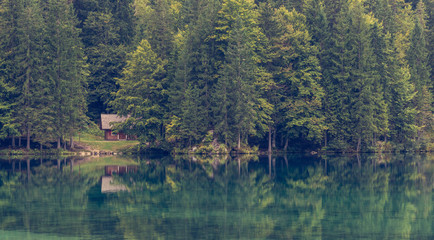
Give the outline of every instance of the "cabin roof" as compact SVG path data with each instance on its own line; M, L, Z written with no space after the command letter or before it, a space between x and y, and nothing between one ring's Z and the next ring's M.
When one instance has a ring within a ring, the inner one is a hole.
M123 122L129 117L125 116L119 116L116 114L101 114L101 129L104 130L110 130L112 127L111 123L118 123Z

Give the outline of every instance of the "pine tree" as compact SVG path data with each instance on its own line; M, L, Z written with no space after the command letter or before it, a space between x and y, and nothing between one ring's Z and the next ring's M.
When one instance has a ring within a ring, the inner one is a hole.
M184 96L184 100L182 101L181 108L182 112L181 115L182 119L181 123L181 127L183 134L183 138L187 140L189 148L193 144L200 140L204 134L204 132L206 125L204 124L202 114L199 95L199 91L195 88L194 89L190 83L185 91Z
M0 139L3 139L8 137L9 136L14 136L16 133L16 129L13 122L12 114L12 110L14 106L13 102L10 100L13 100L13 94L16 90L14 88L9 86L3 79L1 76L0 81Z
M189 53L190 73L190 79L195 84L199 94L200 102L203 108L203 119L205 126L209 129L213 127L214 120L212 112L213 107L212 94L212 90L218 77L218 68L220 57L217 53L215 41L211 36L215 33L215 27L217 20L218 12L221 6L220 0L214 0L212 1L201 1L197 8L198 8L198 13L197 20L189 25L190 32L188 40L186 39L187 49Z
M377 19L367 12L365 7L361 1L353 1L348 4L341 6L339 14L334 20L330 37L325 46L328 50L324 52L324 56L322 63L324 70L324 78L323 85L326 91L325 104L324 108L329 126L328 136L331 138L332 148L341 149L352 149L359 151L364 147L370 147L375 146L378 136L387 134L388 128L388 121L386 103L383 92L383 83L381 74L385 74L383 50L384 41L381 37L381 29Z
M351 112L351 118L353 119L355 136L352 137L357 138L357 146L356 151L360 152L362 142L369 146L377 142L372 140L374 135L380 132L378 127L376 118L384 118L385 112L381 114L375 109L380 110L385 108L376 108L377 104L384 105L383 95L375 87L379 81L378 73L375 67L376 61L371 44L372 42L372 30L377 21L374 17L365 13L365 9L361 2L354 1L350 6L350 10L352 26L350 32L354 40L354 44L353 48L357 50L355 58L355 64L354 68L351 72L351 103L352 107Z
M95 12L90 12L86 20L83 25L83 31L81 35L86 48L85 49L90 74L88 84L88 89L89 93L87 99L89 112L88 113L89 117L94 120L99 119L101 113L108 112L108 104L113 98L112 93L117 91L119 87L116 83L115 79L121 76L122 69L125 65L125 60L127 48L120 43L121 41L118 32L120 28L116 26L114 17L111 13Z
M185 27L177 24L180 17L179 15L181 6L180 2L177 0L162 0L150 1L145 0L143 1L135 1L135 13L137 21L135 39L138 44L142 39L146 39L151 45L155 52L164 59L168 59L173 49L173 38L177 28Z
M410 70L406 56L409 50L410 44L410 39L406 36L410 36L412 24L410 26L411 13L407 4L402 1L395 1L392 6L395 9L392 12L393 26L388 26L390 33L386 33L386 50L384 56L386 56L385 66L386 74L384 76L385 82L384 91L386 102L388 107L389 131L390 140L395 143L397 151L406 148L411 148L415 136L417 131L417 127L415 120L417 109L414 107L413 100L416 95L414 84L410 82L411 75Z
M306 26L306 17L302 14L295 11L289 12L282 6L276 13L276 17L282 32L277 44L279 49L280 65L280 74L278 83L281 87L280 98L279 111L284 113L283 118L286 135L291 135L292 138L300 138L315 142L319 142L322 138L322 132L325 130L324 119L321 113L322 101L324 92L319 83L321 76L319 61L317 57L318 52L318 48L311 43L311 37Z
M167 117L167 92L165 84L165 67L167 61L162 60L153 52L149 43L147 40L142 40L137 49L128 56L127 64L123 71L122 78L117 79L120 89L117 91L115 99L110 104L119 116L129 116L131 117L123 124L118 127L130 135L136 135L140 141L155 144L162 141L164 137L164 124Z
M19 14L23 8L23 1L9 1L5 0L0 3L0 65L1 92L2 124L1 135L3 137L12 136L12 147L15 147L15 137L19 135L20 126L15 114L18 108L17 103L19 99L21 87L19 87L16 77L20 71L17 58L16 49L19 44L18 39L20 35L18 31L18 22Z
M14 85L17 89L21 93L17 104L14 118L21 127L21 131L26 137L27 142L26 149L30 149L30 140L38 113L38 100L36 94L38 90L36 86L38 81L41 81L45 78L44 73L45 69L44 62L44 49L45 45L44 40L45 26L42 12L41 11L40 1L36 0L29 0L24 2L22 11L18 12L17 23L17 36L18 44L14 50L15 52L13 62L17 67L15 74L15 80Z
M221 67L218 82L216 86L214 94L215 98L220 105L216 112L216 130L219 135L223 137L226 143L232 144L237 143L237 147L241 149L241 142L247 142L250 135L256 135L268 128L269 115L271 113L269 104L258 93L258 88L261 84L260 82L263 69L258 66L261 60L260 56L262 47L261 43L265 37L258 26L258 12L254 10L254 5L251 1L239 0L229 0L223 2L223 6L219 13L219 20L216 29L218 34L214 36L218 43L218 48L224 58Z
M178 49L173 55L177 62L175 68L175 74L169 86L169 99L170 105L171 121L176 121L180 120L179 124L180 130L179 137L187 141L189 146L201 138L204 133L207 126L207 114L201 102L202 101L201 92L198 88L199 81L192 72L193 68L192 60L194 54L188 41L192 39L188 29L185 31L181 32L175 36L175 40L174 49Z
M417 140L422 140L425 131L432 131L431 125L432 115L428 114L430 110L428 107L430 100L432 104L432 97L431 93L428 89L432 83L430 84L431 77L430 76L430 71L428 45L426 41L427 35L426 37L427 31L426 25L425 6L422 0L417 5L415 20L415 25L411 35L411 42L408 54L407 55L408 61L410 68L411 79L410 80L414 85L417 93L414 99L414 103L417 110L416 122L418 129Z
M350 77L349 73L352 66L354 66L353 57L354 55L353 50L348 48L351 40L347 34L349 27L348 4L338 5L341 9L331 21L330 34L324 45L324 54L321 60L323 72L322 85L325 91L324 104L324 113L326 117L326 122L328 129L325 137L328 142L329 148L342 149L348 148L347 140L350 139L349 133L352 131L351 126L349 103L349 88ZM331 3L325 4L326 6Z
M386 49L385 54L387 58L385 64L385 69L386 75L384 76L385 80L384 93L388 108L389 118L389 132L390 140L397 144L402 146L406 145L410 148L411 140L414 136L416 130L415 119L416 109L412 106L412 101L416 94L414 86L410 81L410 74L408 65L401 52L401 45L399 39L393 39L389 36L386 36Z
M259 6L259 15L258 22L260 27L266 38L262 45L263 47L261 53L261 62L260 66L263 68L262 75L263 80L260 81L259 91L262 98L267 100L268 104L270 104L269 109L271 112L267 114L269 116L268 125L268 152L271 153L273 148L276 148L276 136L279 134L278 129L279 124L281 124L281 114L276 107L280 100L278 95L279 87L275 82L280 70L276 63L278 58L278 48L275 46L281 33L278 26L275 16L275 9L271 3L261 3Z
M312 37L312 42L319 47L320 52L319 56L321 56L322 48L324 47L325 41L328 37L328 22L324 7L324 2L320 0L306 0L304 6L303 12L306 17L306 25L310 34Z
M71 3L64 1L49 0L47 3L46 26L47 24L47 41L50 47L48 54L49 59L47 73L52 83L53 88L51 94L54 98L50 108L55 113L53 126L57 141L57 148L61 148L61 140L65 137L71 137L71 147L73 147L72 137L76 129L86 121L85 112L86 114L86 73L83 50L79 36L80 32L77 28L77 23Z

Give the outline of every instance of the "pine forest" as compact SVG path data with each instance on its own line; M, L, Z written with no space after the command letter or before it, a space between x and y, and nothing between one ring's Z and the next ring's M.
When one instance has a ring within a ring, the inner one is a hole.
M434 150L433 125L434 18L434 0L64 0L0 0L0 137L3 147L15 147L18 138L28 150L37 146L52 148L74 147L74 137L97 123L102 113L110 113L128 117L127 121L116 125L116 129L137 137L142 147L166 150L216 147L225 151L247 152L253 149L268 151L324 151L347 152L392 151L430 151Z

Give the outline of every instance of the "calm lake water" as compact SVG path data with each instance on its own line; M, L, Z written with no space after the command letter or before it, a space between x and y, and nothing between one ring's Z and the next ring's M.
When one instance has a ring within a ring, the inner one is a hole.
M433 202L434 174L434 160L432 155L399 155L321 156L290 155L253 158L248 156L223 158L151 157L78 159L74 158L48 159L0 159L0 239L427 239L434 239L434 206ZM126 191L106 190L103 179L116 167L127 173L112 176L112 185L122 186Z

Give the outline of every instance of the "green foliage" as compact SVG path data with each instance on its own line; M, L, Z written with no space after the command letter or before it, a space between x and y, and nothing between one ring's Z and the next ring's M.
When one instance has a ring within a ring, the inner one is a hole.
M11 87L10 87L6 84L2 78L0 78L0 139L4 139L8 136L16 134L17 132L15 124L13 122L12 115L13 103L11 102L12 96L11 96L15 89Z
M123 77L117 80L120 87L116 94L116 98L111 103L113 109L121 116L131 116L127 121L119 125L118 128L123 130L127 134L135 135L143 142L163 141L163 133L162 129L165 118L167 93L165 89L165 71L164 67L167 62L159 58L152 50L150 45L147 40L142 40L140 44L135 51L128 56L127 64L122 73Z
M297 146L340 151L373 151L379 141L401 150L430 149L433 134L432 113L433 32L432 1L376 0L311 0L297 1L207 0L83 0L67 1L45 0L2 0L0 6L0 138L25 137L29 149L31 141L48 146L57 140L59 148L62 142L89 124L86 115L93 121L98 120L101 113L110 112L131 117L116 129L138 137L146 148L182 148L219 141L231 149L249 147L249 142L274 149L293 149ZM205 142L201 141L212 131L213 136Z
M324 123L324 118L321 113L322 101L324 94L323 88L319 84L321 77L319 62L317 57L318 51L317 47L311 44L311 37L306 27L306 17L302 14L295 11L288 12L283 6L276 11L276 22L278 23L281 33L277 40L276 45L278 51L280 72L278 74L278 83L281 88L280 95L281 101L278 106L278 108L282 115L285 132L296 138L302 136L310 141L317 142L321 140L323 131L327 128Z

